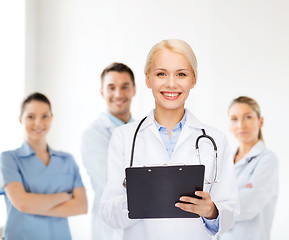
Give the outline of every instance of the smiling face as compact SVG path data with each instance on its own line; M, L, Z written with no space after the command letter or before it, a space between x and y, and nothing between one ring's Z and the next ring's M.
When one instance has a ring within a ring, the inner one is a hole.
M47 103L40 101L33 100L25 104L22 115L20 118L20 123L24 125L26 136L28 141L38 141L45 140L46 135L48 132L50 128L52 120L52 115L50 107Z
M109 71L105 76L103 82L103 86L101 89L101 93L107 103L108 111L113 115L121 120L125 122L126 118L130 116L130 107L132 99L135 94L135 87L129 74L129 73L125 72Z
M230 130L236 138L240 143L249 144L254 144L259 140L258 138L259 132L263 125L263 119L262 117L258 118L257 113L253 110L251 106L245 103L236 103L231 106L229 110L230 126Z
M184 105L187 98L191 89L195 86L196 80L192 68L188 61L182 54L178 53L165 49L164 50L160 50L153 56L151 65L148 72L146 74L146 83L148 87L152 89L152 92L155 99L156 109L169 110L179 110L180 108L184 109Z

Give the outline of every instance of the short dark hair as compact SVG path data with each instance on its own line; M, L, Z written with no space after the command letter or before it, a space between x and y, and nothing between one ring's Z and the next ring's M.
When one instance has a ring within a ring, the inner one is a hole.
M24 111L25 105L31 102L32 101L38 101L43 102L48 104L51 111L51 104L48 98L43 94L38 92L33 92L35 93L32 93L26 97L23 101L21 105L20 117L22 116Z
M125 72L127 72L129 74L133 84L134 87L135 85L135 81L133 71L126 65L122 63L116 62L115 62L111 64L104 69L101 74L101 86L103 86L104 78L106 74L112 71L115 71L120 73Z

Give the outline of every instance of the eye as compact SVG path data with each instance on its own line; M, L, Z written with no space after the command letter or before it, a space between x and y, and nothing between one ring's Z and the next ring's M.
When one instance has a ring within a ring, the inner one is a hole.
M49 118L49 115L48 114L44 114L42 118L45 119Z
M178 73L177 76L184 77L188 76L187 75L187 74L180 72L182 73Z
M123 85L122 90L126 90L130 87L127 86L124 86Z
M244 118L248 119L252 119L252 116L249 115Z
M161 77L166 75L165 74L164 72L160 72L155 75Z
M233 117L229 120L233 121L237 121L237 118Z
M28 115L27 118L32 120L33 118L34 120L34 116L32 115Z
M109 91L114 91L115 89L115 87L111 86L109 87L108 88Z

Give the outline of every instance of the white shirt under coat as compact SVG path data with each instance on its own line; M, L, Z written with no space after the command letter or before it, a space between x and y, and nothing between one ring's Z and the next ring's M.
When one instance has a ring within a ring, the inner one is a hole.
M233 228L219 238L222 240L269 240L275 209L278 193L278 160L274 153L267 149L262 141L258 141L248 154L235 164L235 171L237 179L241 211ZM244 188L247 183L252 183L252 188Z
M219 131L209 126L203 124L187 110L187 119L170 159L154 121L154 111L152 111L142 125L138 133L136 141L133 166L140 166L158 164L169 164L174 163L187 164L199 164L195 149L195 142L197 137L202 134L201 129L205 129L206 133L214 138L218 148L218 178L219 182L213 185L210 192L211 197L219 212L219 234L231 228L239 211L239 206L236 183L234 172L233 164L231 160L231 153L225 136ZM125 168L129 167L132 142L134 133L139 121L115 129L109 145L107 173L108 177L106 186L101 201L101 207L100 212L105 222L115 228L119 228L124 229L124 240L176 240L174 239L183 240L191 239L202 240L207 240L211 239L213 234L206 228L201 218L181 219L182 218L168 219L129 219L128 215L126 189L122 186L125 175ZM200 141L201 162L206 166L205 174L207 179L212 180L215 172L213 147L209 140L205 139ZM210 191L210 186L205 184L204 191Z

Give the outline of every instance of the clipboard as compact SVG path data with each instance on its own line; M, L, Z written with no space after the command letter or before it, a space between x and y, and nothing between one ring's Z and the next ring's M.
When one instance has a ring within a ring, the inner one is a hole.
M203 189L205 165L179 165L169 166L165 166L139 167L131 167L125 169L126 175L127 198L128 206L128 215L130 219L164 218L198 218L199 214L190 213L175 207L175 203L180 202L179 199L182 196L198 197L193 193L198 190L202 191Z

